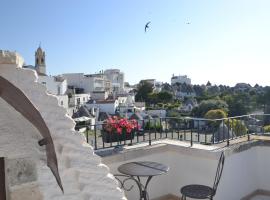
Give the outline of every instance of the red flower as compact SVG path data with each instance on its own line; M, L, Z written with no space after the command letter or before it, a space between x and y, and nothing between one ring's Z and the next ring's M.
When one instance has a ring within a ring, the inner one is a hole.
M129 120L125 118L119 118L115 116L113 117L111 119L111 117L106 120L103 126L104 130L105 130L110 133L118 132L116 133L121 134L124 132L128 133L130 133L134 130L138 128L138 124L136 120Z

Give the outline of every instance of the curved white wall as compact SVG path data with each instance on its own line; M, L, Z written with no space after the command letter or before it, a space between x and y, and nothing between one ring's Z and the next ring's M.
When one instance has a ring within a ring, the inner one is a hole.
M41 138L34 127L18 113L16 112L0 98L0 106L1 110L0 119L0 142L5 141L6 145L1 150L1 154L8 158L16 159L9 162L13 167L13 171L17 172L19 167L31 169L36 172L30 175L33 177L27 180L23 184L19 181L21 177L29 177L27 173L32 170L18 172L19 176L14 176L13 185L9 190L12 200L26 199L30 200L32 199L67 200L114 199L124 199L123 193L118 188L116 180L111 178L107 167L101 163L100 158L94 154L92 147L87 144L84 137L74 130L75 122L66 115L66 110L58 106L56 96L46 94L46 88L37 82L37 76L35 72L31 70L21 68L22 63L20 58L17 54L8 52L4 53L0 52L0 75L9 81L25 93L25 94L40 112L51 133L52 138L54 143L57 157L60 176L62 180L65 192L63 195L56 182L56 181L46 163L45 151L44 147L39 147L36 142ZM14 138L18 138L18 144L14 143Z

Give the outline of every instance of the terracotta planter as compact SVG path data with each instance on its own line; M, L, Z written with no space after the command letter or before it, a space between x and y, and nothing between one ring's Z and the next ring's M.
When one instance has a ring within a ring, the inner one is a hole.
M103 142L106 143L118 142L126 140L132 140L134 137L134 132L136 131L133 131L130 133L123 132L122 134L119 134L115 132L111 133L110 133L106 131L103 130L101 131Z

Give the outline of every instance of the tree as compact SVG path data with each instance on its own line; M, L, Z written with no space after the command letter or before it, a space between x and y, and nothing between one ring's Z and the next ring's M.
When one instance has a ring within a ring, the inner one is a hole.
M192 111L192 115L196 117L202 117L210 110L221 109L225 111L226 112L228 112L228 106L226 102L222 100L218 99L213 99L209 100L204 100L200 103L198 107L195 107Z
M149 94L153 92L153 85L150 83L146 81L140 81L140 83L138 85L137 89L137 93L135 97L135 100L138 101L142 101L149 102L149 97L148 99Z
M207 119L219 119L226 118L227 116L227 114L224 110L220 109L216 109L214 110L210 110L203 116Z
M148 96L148 102L151 104L155 104L159 103L158 98L158 93L152 92L153 93L149 93Z
M250 99L248 95L244 94L235 94L231 95L227 95L222 98L226 101L226 102L228 105L228 110L229 108L228 114L230 117L237 116L246 115L249 111L250 103L249 99Z
M227 117L227 113L225 112L223 111L225 110L220 109L216 109L214 110L209 110L204 116L204 118L209 119L220 119L225 118ZM222 121L211 121L207 123L214 128L218 128L221 122Z
M165 92L159 92L157 95L159 103L160 102L167 103L172 101L173 99L172 93L171 95L169 92L163 91Z

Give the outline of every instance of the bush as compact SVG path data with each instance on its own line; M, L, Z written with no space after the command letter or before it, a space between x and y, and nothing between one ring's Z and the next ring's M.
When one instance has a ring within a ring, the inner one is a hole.
M248 130L246 126L241 120L233 119L231 120L226 120L225 123L228 127L228 121L230 122L229 125L230 129L232 129L234 134L237 136L245 135L246 134Z
M267 125L263 127L265 133L266 132L270 132L270 125Z
M204 116L205 118L210 119L220 119L225 118L227 117L227 113L221 109L217 109L213 110L209 110Z
M221 109L217 109L213 110L209 110L204 116L204 118L209 119L220 119L225 118L227 117L227 113ZM208 124L214 128L218 128L220 124L222 121L220 120L218 121L209 121Z
M153 130L159 131L163 128L162 127L160 123L160 121L147 121L145 124L144 128L147 132L147 130L150 130L155 131Z

